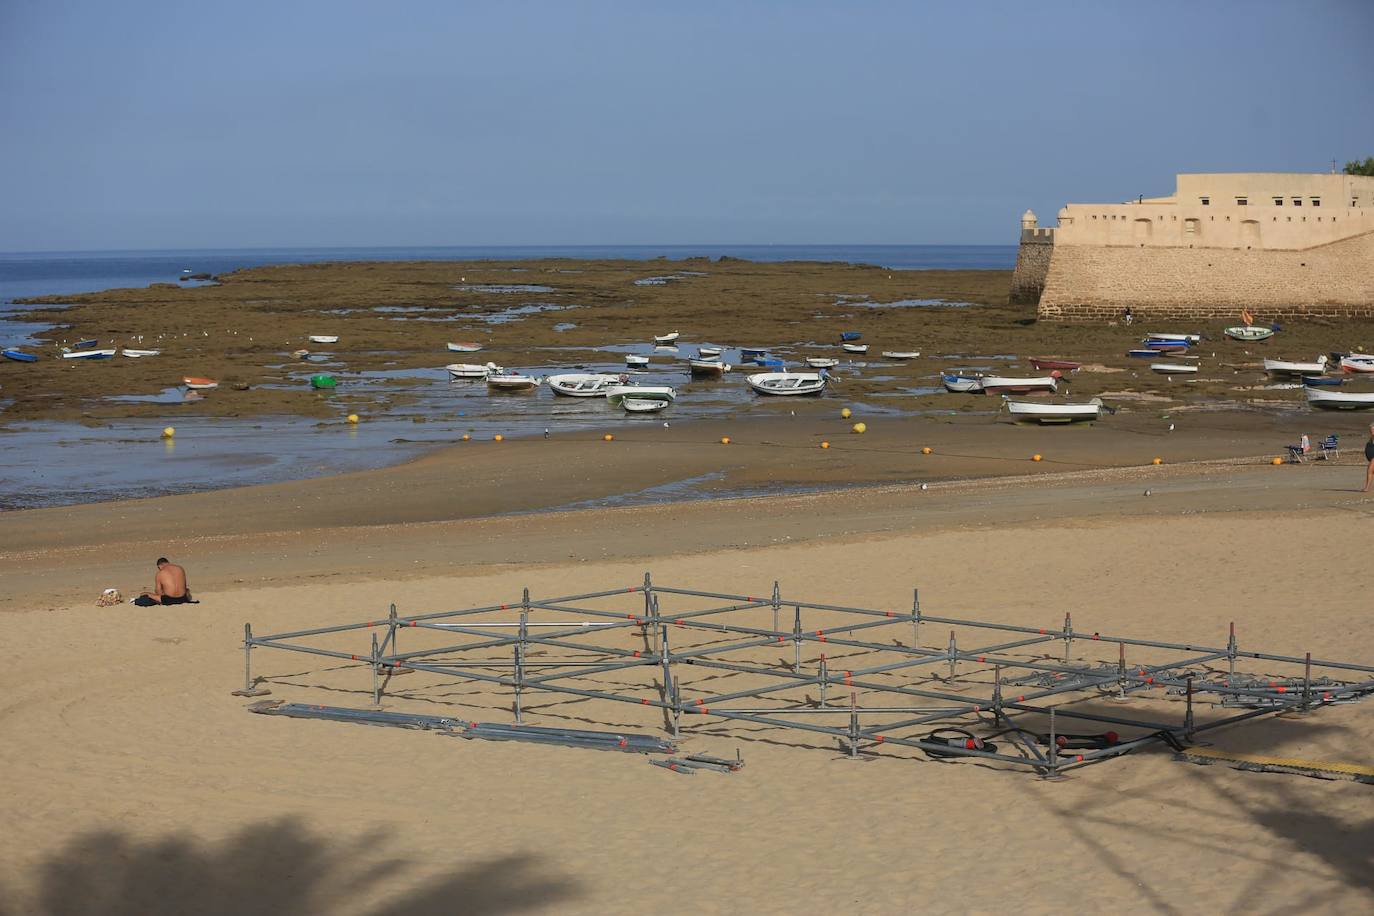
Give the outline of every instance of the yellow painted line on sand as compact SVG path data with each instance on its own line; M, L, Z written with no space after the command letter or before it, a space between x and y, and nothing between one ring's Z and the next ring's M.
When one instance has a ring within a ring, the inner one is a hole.
M1228 752L1215 748L1194 747L1188 749L1181 754L1185 757L1197 757L1220 761L1290 769L1337 773L1343 775L1374 778L1374 766L1348 763L1317 761L1295 758L1276 757L1264 755Z

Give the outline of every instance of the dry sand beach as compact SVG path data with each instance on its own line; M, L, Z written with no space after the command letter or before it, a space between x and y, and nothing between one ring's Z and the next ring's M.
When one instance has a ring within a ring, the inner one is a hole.
M524 587L544 596L638 584L647 568L659 583L747 594L772 587L819 601L881 608L905 601L916 584L930 613L964 612L1031 626L1055 625L1069 609L1081 628L1219 644L1232 620L1246 645L1367 662L1374 660L1363 598L1371 503L1356 491L1362 468L1353 461L1277 469L1248 462L1079 469L1029 477L759 498L464 519L413 516L401 501L374 526L361 514L274 515L283 501L312 508L312 482L138 502L14 513L0 519L7 645L0 757L9 800L0 844L3 912L204 913L796 912L806 910L975 912L1142 908L1167 912L1359 911L1370 907L1373 798L1367 785L1190 765L1157 748L1074 772L1062 781L894 752L851 761L827 738L727 723L687 724L688 750L746 759L742 772L681 778L628 755L530 745L456 741L426 733L252 716L230 691L242 683L242 623L273 632L369 617L395 601L405 613L508 601ZM1364 764L1374 722L1365 704L1239 726L1206 739L1232 751ZM277 699L364 707L370 700L366 668L258 649L254 665ZM99 585L139 586L161 551L188 565L202 604L185 608L92 608ZM510 696L466 687L436 691L420 674L388 686L386 709L433 711L436 695L459 715L507 722ZM530 722L662 732L662 722L601 704L534 695L526 701ZM396 498L425 462L392 471Z

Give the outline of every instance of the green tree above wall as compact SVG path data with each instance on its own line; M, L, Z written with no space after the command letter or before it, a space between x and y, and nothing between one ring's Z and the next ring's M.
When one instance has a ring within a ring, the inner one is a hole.
M1369 157L1362 161L1357 160L1347 163L1344 168L1345 173L1351 175L1374 176L1374 157Z

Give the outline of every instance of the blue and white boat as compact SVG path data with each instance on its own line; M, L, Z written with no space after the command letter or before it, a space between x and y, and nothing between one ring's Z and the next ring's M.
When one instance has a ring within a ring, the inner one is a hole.
M976 393L982 391L983 383L980 377L948 373L943 373L941 377L945 388L949 391L955 393Z
M859 332L851 331L842 331L840 334L840 338L841 342L856 341L861 339L863 335Z
M6 349L0 352L5 358L16 361L25 362L36 362L39 358L38 356L14 349Z
M747 347L740 347L741 357L747 360L765 356L768 352L767 348Z
M1339 386L1343 384L1345 378L1338 376L1318 376L1304 375L1301 382L1306 386Z
M1126 356L1133 358L1156 358L1159 354L1157 350L1149 349L1134 349L1127 351Z

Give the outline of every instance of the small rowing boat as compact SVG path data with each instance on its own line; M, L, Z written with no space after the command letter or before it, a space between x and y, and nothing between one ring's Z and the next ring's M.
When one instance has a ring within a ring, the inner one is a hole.
M452 378L467 379L485 379L491 372L502 372L501 368L490 362L484 365L474 364L450 364L445 367Z
M627 377L614 374L588 373L554 375L547 377L546 381L552 391L557 395L572 397L603 397L608 388L622 384Z
M1147 339L1166 341L1171 340L1191 344L1200 342L1202 335L1194 334L1160 333L1147 332Z
M756 373L747 377L746 382L756 392L761 394L785 396L812 395L823 393L828 379L823 373L798 373L778 372L776 373Z
M87 339L76 343L73 345L73 349L87 349L96 347L98 343L98 339Z
M1255 342L1265 340L1273 336L1274 332L1271 328L1256 326L1236 326L1223 329L1223 334L1228 337L1243 342Z
M1374 408L1374 392L1349 392L1327 391L1320 388L1306 387L1305 392L1309 404L1315 407L1327 409L1365 409Z
M720 357L722 354L722 348L718 347L711 347L698 347L698 357L702 358L715 357Z
M741 347L740 352L743 359L751 359L766 355L768 351L767 348L753 347Z
M860 340L862 337L862 333L853 331L842 331L840 334L840 342L850 342Z
M844 343L840 345L844 351L855 354L867 354L869 347L865 344Z
M988 376L981 379L982 385L981 390L989 394L1012 393L1022 394L1038 391L1057 391L1058 378L1052 375L1041 377L1004 377Z
M656 345L669 345L674 343L680 338L680 332L675 331L668 334L662 335L655 335L653 339Z
M312 335L308 337L309 342L328 344L337 343L340 338L336 335Z
M1126 356L1133 358L1154 358L1159 355L1158 351L1151 349L1133 349L1127 351Z
M606 396L608 403L612 406L622 406L627 400L674 401L677 394L674 388L667 386L616 385L607 389Z
M1104 405L1100 398L1094 398L1086 403L1066 403L1060 404L1014 401L1006 398L1004 402L1012 416L1017 419L1045 423L1065 423L1083 420L1095 420L1099 418Z
M31 363L38 361L39 357L16 349L4 349L0 354L6 358L15 361Z
M628 367L639 369L645 368L649 365L650 361L649 357L631 354L627 354L625 360Z
M1267 373L1277 375L1291 375L1320 374L1324 372L1329 357L1321 354L1314 362L1301 362L1267 358L1263 360L1264 369Z
M483 349L483 345L476 342L448 342L446 345L448 350L452 352L476 352Z
M1348 354L1340 359L1340 367L1344 372L1357 373L1365 373L1374 372L1374 356L1359 354Z
M1154 372L1167 375L1178 374L1196 374L1199 370L1199 366L1194 363L1152 363L1149 368Z
M941 377L943 384L947 391L954 393L977 393L982 391L983 385L983 378L974 376L964 375L956 373L943 373Z
M1060 359L1040 357L1029 358L1029 362L1032 368L1039 371L1059 370L1064 371L1073 371L1082 367L1080 363Z
M136 358L151 357L160 355L160 350L135 349L125 348L121 351L123 356L131 358Z
M182 382L185 387L191 390L208 390L217 388L218 382L212 379L200 377L183 377Z
M620 404L626 412L639 413L647 413L660 411L668 407L671 401L657 398L636 398L629 397L621 399Z
M1314 386L1318 387L1329 386L1339 386L1344 384L1344 378L1340 376L1325 376L1303 375L1302 380L1303 386Z
M920 355L919 351L882 351L881 356L888 359L907 360L918 358Z
M732 367L723 363L718 357L713 359L689 359L689 371L694 376L719 378L726 372L730 371Z
M63 352L62 356L66 359L104 359L112 357L116 354L117 350L113 347L108 349L98 349L76 350Z
M839 359L824 357L808 357L804 360L810 368L825 369L836 367L839 363Z
M527 391L534 390L540 383L540 378L511 371L501 370L503 371L486 375L486 382L489 389L501 391Z
M1144 341L1144 346L1149 349L1159 352L1167 352L1186 351L1190 345L1187 341L1167 339L1157 339L1149 338Z

